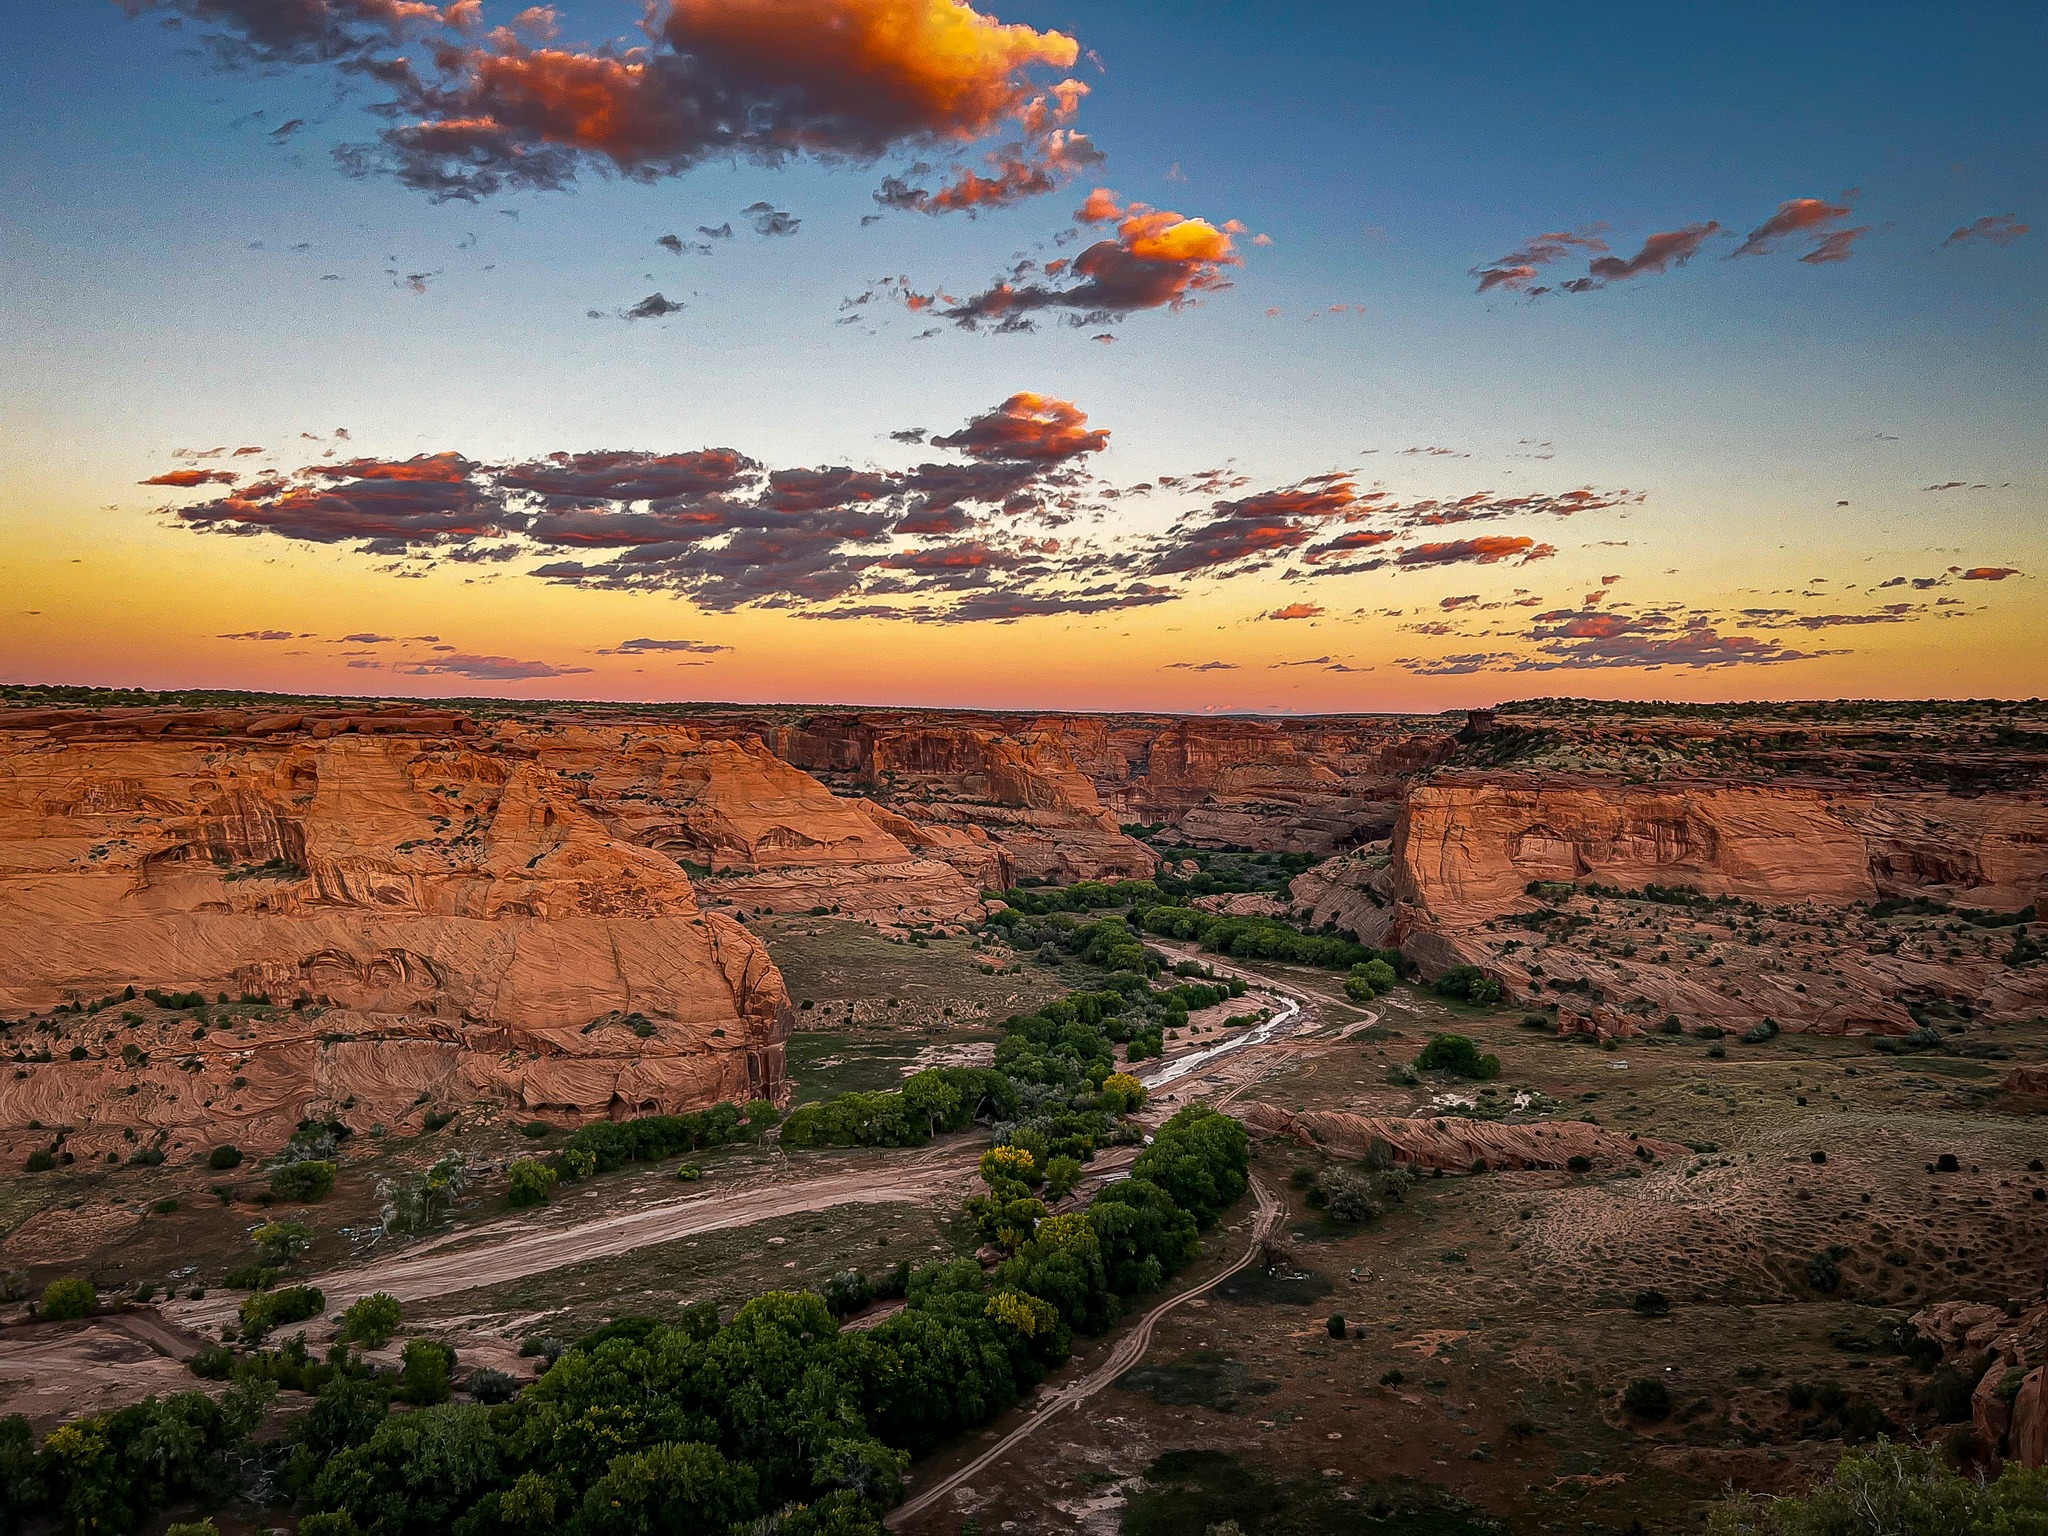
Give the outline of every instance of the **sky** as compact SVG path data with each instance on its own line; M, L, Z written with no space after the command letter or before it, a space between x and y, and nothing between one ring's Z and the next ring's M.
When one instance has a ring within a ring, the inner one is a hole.
M1679 699L2048 695L2048 390L2047 13L2038 5L1068 5L985 0L590 0L533 8L476 0L83 0L24 13L0 66L0 456L0 681L339 693L1201 711L1436 711L1541 695Z

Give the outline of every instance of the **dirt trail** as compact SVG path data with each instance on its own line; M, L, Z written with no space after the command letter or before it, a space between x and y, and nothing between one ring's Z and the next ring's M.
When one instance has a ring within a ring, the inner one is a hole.
M974 1460L889 1513L884 1524L898 1530L987 1467L1006 1456L1045 1423L1067 1409L1088 1401L1136 1365L1147 1352L1156 1323L1168 1312L1256 1262L1284 1213L1284 1208L1254 1176L1250 1186L1256 1201L1250 1240L1245 1250L1230 1266L1158 1303L1121 1337L1107 1356L1089 1374L1045 1394L1024 1420Z
M570 1227L501 1223L467 1233L462 1247L451 1238L390 1254L360 1267L308 1278L324 1292L330 1316L364 1294L381 1291L409 1303L504 1282L687 1237L842 1205L922 1202L971 1173L981 1148L971 1145L923 1154L895 1167L854 1170L812 1178L790 1173L598 1218ZM216 1326L237 1314L240 1296L226 1294L167 1306L165 1314L186 1327Z

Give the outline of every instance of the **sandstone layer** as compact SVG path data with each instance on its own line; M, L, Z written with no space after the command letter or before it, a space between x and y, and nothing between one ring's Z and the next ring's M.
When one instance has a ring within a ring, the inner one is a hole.
M572 1119L781 1095L789 1003L769 953L738 921L699 909L689 878L670 856L616 834L588 801L587 742L543 727L503 725L487 731L459 715L399 708L372 712L22 712L0 717L0 903L11 935L0 973L0 1009L43 1011L110 1000L105 1010L54 1023L36 1039L10 1032L14 1066L0 1075L0 1128L117 1126L274 1145L303 1117L333 1114L353 1125L389 1122L424 1103L493 1099L524 1112ZM193 1029L192 1014L123 998L128 988L238 999L232 1026Z
M1991 1456L2011 1459L2026 1467L2041 1467L2048 1459L2048 1306L2037 1305L2012 1316L2002 1306L1951 1300L1925 1308L1910 1320L1918 1332L1940 1344L1949 1361L1978 1375L1972 1396L1972 1421L1980 1444Z

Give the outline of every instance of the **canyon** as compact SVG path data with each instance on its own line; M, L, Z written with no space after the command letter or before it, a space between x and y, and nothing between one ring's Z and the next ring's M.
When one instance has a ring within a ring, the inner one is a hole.
M19 1013L0 1090L4 1135L61 1125L79 1152L147 1135L175 1146L223 1135L274 1146L306 1118L391 1128L473 1099L560 1123L783 1094L791 1003L771 954L745 923L773 914L841 918L901 936L974 927L989 895L1015 885L1139 879L1202 848L1286 851L1319 857L1286 894L1211 899L1402 950L1425 978L1472 965L1565 1031L1620 1037L1663 1026L1908 1034L1933 1008L1998 1022L2048 1013L2048 965L2024 964L2027 909L2048 899L2048 752L1902 722L1764 730L1756 724L1521 714L1256 720L954 712L243 701L0 709L0 899L11 937L0 1008ZM2003 927L1944 934L1952 912L1990 913ZM194 1028L193 1002L234 1010L231 1022Z

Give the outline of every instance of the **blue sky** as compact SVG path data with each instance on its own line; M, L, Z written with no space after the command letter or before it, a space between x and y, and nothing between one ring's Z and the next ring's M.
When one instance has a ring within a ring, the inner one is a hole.
M18 152L2 167L7 354L0 470L17 487L0 532L23 580L65 540L131 539L136 558L193 542L136 483L199 444L279 444L346 424L355 452L396 458L451 449L495 461L607 447L673 451L726 443L769 464L911 463L891 429L949 428L1023 389L1071 400L1111 436L1092 468L1118 482L1233 462L1256 487L1349 468L1401 498L1588 485L1645 492L1627 527L1547 526L1559 602L1628 538L1627 576L1641 601L1725 610L1797 561L1841 583L1870 558L2020 569L1970 595L1992 611L1956 660L1969 691L2042 691L2039 659L2001 651L2040 609L2028 556L2043 533L2043 50L2048 30L2039 6L1867 7L984 6L1001 20L1069 34L1101 58L1073 70L1091 89L1075 118L1107 160L1060 190L973 218L896 212L865 228L879 177L930 151L912 144L873 163L712 164L642 183L585 172L573 189L437 204L387 178L343 176L328 149L375 134L377 92L318 65L222 69L197 52L199 25L89 2L20 18L0 118ZM1180 310L1140 309L1112 324L1113 345L1057 323L1020 336L942 327L878 301L847 326L840 305L883 275L962 295L1053 239L1092 185L1212 223L1243 220L1230 286ZM1470 273L1541 232L1595 228L1624 257L1650 235L1712 218L1726 230L1687 264L1579 294L1476 294ZM1963 644L1959 625L1858 631L1838 656L1688 670L1686 685L1731 693L1842 686ZM1785 200L1844 196L1864 233L1845 262L1723 258ZM1403 701L1429 693L1399 665L1411 645L1373 615L1413 594L1376 574L1327 607ZM268 537L214 544L214 559L268 558L353 591L368 570L337 545L288 545ZM637 6L562 5L559 49L631 34ZM499 632L518 632L520 600L546 604L550 634L575 626L574 594L507 579ZM77 635L41 644L30 625L24 655L68 673L126 664ZM1941 245L1952 229L2008 213L2037 227L2007 244ZM1157 536L1179 510L1117 505L1103 538ZM671 256L655 238L731 221L738 234L708 255ZM765 200L803 220L792 238L755 237L740 211ZM1212 594L1250 615L1280 590L1270 569ZM1619 691L1671 691L1673 675L1603 668L1583 681ZM1127 702L1201 703L1174 677L1136 684ZM655 290L688 307L660 322L618 318ZM195 638L177 676L232 676ZM1030 621L1084 647L1100 619ZM719 627L671 589L671 624ZM793 658L826 628L782 618ZM772 691L797 685L770 668L735 680ZM1529 677L1493 678L1494 692L1532 691Z

